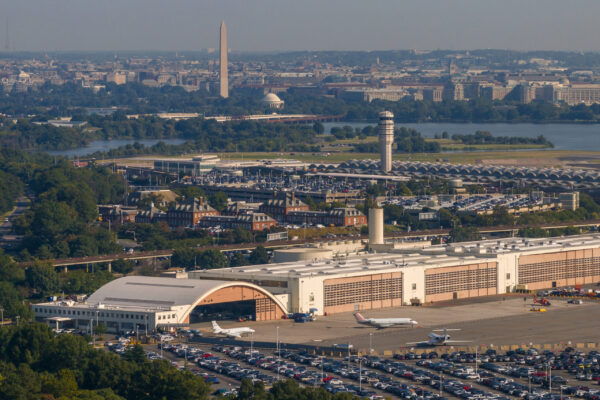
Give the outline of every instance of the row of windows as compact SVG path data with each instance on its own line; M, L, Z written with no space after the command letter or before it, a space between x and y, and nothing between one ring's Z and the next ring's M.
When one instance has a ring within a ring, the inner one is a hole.
M137 320L147 318L147 315L139 314L118 313L102 311L86 311L76 310L54 309L50 309L42 307L34 307L34 312L41 314L66 315L73 316L105 317L110 318L133 319Z
M458 292L459 291L484 289L497 287L497 267L490 267L488 268L477 268L477 269L435 273L426 275L425 288L426 295Z
M324 289L324 307L375 301L397 299L402 299L402 277L395 278L361 281L336 284L325 284Z
M598 276L600 276L600 257L588 257L584 258L557 260L537 263L523 264L519 266L518 278L520 284L525 284L537 282L550 281Z

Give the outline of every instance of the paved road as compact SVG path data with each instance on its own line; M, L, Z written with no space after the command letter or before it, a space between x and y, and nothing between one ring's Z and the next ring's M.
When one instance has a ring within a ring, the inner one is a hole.
M13 235L11 234L13 227L13 221L17 218L23 214L29 209L31 205L31 201L30 197L32 197L32 193L26 193L28 194L19 197L16 201L16 205L12 211L0 221L0 242L2 245L2 247L8 247L14 244L20 240L20 236Z

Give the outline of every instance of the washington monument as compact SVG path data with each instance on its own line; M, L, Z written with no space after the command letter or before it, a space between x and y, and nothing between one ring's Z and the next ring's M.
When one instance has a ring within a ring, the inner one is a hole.
M223 20L220 26L220 47L219 45L220 53L220 82L219 84L220 88L219 93L222 98L228 98L228 66L227 43L227 35L226 26Z

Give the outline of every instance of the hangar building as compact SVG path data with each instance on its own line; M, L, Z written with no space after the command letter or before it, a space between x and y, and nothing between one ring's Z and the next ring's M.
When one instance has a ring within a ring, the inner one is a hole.
M220 269L193 271L189 273L190 279L232 281L243 281L257 285L282 298L287 297L287 309L293 312L306 312L317 309L319 314L407 305L413 302L425 303L464 298L500 294L513 291L521 284L523 288L534 289L579 285L600 282L600 235L581 235L560 238L528 239L507 239L429 246L422 249L407 248L401 249L391 249L383 253L360 254L352 256Z
M110 332L118 332L135 330L149 332L157 329L188 325L190 321L190 315L195 307L219 303L233 303L237 305L243 302L251 303L257 320L278 319L288 311L280 299L262 288L247 282L208 280L198 280L137 276L127 276L110 282L99 289L84 302L62 301L36 304L32 306L36 320L52 322L58 317L63 321L70 320L73 328L88 330L102 322Z
M323 256L324 252L315 252L314 258L288 262L220 269L191 271L186 279L129 276L112 281L98 290L83 303L55 302L32 305L37 320L51 322L68 317L80 330L103 321L110 331L117 331L187 325L195 308L225 307L231 312L241 315L252 313L258 321L278 319L288 312L313 312L319 314L402 306L416 302L425 303L506 293L521 287L534 290L545 288L581 285L600 282L600 234L541 239L507 239L428 246L418 248L378 245L379 253L360 252L353 255Z

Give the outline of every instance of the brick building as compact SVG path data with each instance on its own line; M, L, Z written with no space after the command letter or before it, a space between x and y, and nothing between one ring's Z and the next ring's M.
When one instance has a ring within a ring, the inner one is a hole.
M288 192L279 194L275 199L270 199L266 201L259 207L259 211L269 215L278 221L282 221L286 220L287 216L290 212L301 211L309 211L309 206L300 200L296 198L294 193L286 193Z
M196 226L201 219L208 216L216 216L220 213L202 200L203 199L194 198L176 205L167 211L167 220L170 227L185 227Z
M367 217L361 212L354 208L337 208L327 211L291 211L287 216L286 221L291 223L300 224L319 224L327 226L359 226L367 224Z
M199 221L199 226L204 228L220 226L221 228L228 229L242 228L254 232L265 230L277 225L277 221L264 213L248 213L250 214L230 215L206 216Z

